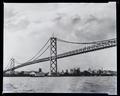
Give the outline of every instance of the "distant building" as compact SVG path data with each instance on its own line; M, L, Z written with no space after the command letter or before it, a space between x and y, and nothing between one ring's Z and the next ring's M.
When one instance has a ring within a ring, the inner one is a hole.
M47 75L50 76L51 74L49 71Z
M45 76L45 73L41 71L43 70L40 68L39 68L38 72L35 73L35 76Z
M107 71L106 74L110 75L111 73L111 75L115 72L111 71Z
M64 74L64 70L62 70L61 74Z
M103 70L103 74L106 74L108 72L105 70Z
M97 71L96 68L95 70L93 70L96 75Z
M25 76L26 75L28 75L32 72L26 71L24 71Z
M34 72L30 72L29 75L34 76L37 74Z
M7 70L6 74L10 74L12 72L8 71Z
M15 76L16 75L20 73L17 71L14 72Z
M39 72L42 72L42 70L43 69L39 68Z
M5 73L7 74L15 74L15 71L9 71L7 72Z
M68 73L68 69L67 68L65 73Z
M88 70L89 73L92 73L92 71L90 67Z
M75 75L76 73L77 75L77 69L75 68L73 70Z
M74 72L74 70L72 69L70 69L70 74L73 74Z
M36 72L35 76L45 76L45 73L41 72Z

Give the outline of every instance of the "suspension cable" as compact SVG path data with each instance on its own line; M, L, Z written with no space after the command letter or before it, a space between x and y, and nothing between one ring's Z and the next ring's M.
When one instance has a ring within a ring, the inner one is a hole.
M4 68L7 69L9 67L11 59L10 61L9 59L7 66Z
M82 43L78 42L73 42L64 40L57 38L57 40L62 42L75 44L97 44L98 42L102 42L101 41L89 42ZM107 40L101 40L104 41L109 41ZM111 40L115 40L113 39L108 39Z
M50 40L50 38L49 38L47 42L45 44L38 52L38 53L29 60L26 62L28 62L35 58L43 49L48 43ZM52 35L55 33L53 33L50 37L55 35ZM38 58L40 56L39 54ZM47 47L47 49L48 49L48 48Z
M39 56L34 59L35 61L37 59L45 53L50 46L51 45L47 46L47 47Z
M48 40L42 48L38 51L36 55L34 55L31 59L26 62L28 62L35 58L44 48L48 43L50 39L48 39Z

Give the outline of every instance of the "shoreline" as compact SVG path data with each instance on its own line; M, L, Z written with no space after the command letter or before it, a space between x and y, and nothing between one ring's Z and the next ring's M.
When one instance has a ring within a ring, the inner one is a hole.
M115 76L118 77L115 75L106 75L102 76L2 76L5 77L102 77L109 76L113 76L111 77Z

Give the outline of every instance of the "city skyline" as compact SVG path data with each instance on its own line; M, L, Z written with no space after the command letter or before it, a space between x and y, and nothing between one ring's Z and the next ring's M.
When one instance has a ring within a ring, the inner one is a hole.
M105 3L101 4L102 3L94 4L95 3L89 4L78 4L74 3L70 4L53 3L49 4L39 4L41 3L35 4L26 4L22 3L18 4L14 3L8 4L9 3L4 3L4 24L5 22L4 29L4 66L2 67L6 67L8 62L11 57L13 57L20 62L25 62L37 53L39 49L43 46L47 39L51 36L54 31L54 36L61 38L65 40L76 41L82 42L83 41L92 41L108 39L116 37L116 3L112 2L109 3ZM59 70L63 69L64 68L71 68L81 66L81 69L85 70L83 69L90 67L94 69L95 68L102 68L113 70L117 70L116 53L116 47L114 48L106 49L81 55L78 55L70 57L65 58L58 60L58 66ZM36 65L31 65L27 67L19 69L20 70L27 70L36 69L41 66L44 71L49 71L50 63L51 62L44 62L46 63L34 64ZM75 45L63 44L63 45L59 43L58 46L58 53L62 53L73 49L77 49L82 46ZM50 55L48 50L47 53L42 57L46 57Z
M20 76L24 76L22 77L26 76L30 77L28 76L33 76L37 77L40 76L38 77L51 76L58 76L56 77L63 76L117 76L117 72L116 71L108 70L104 70L103 68L101 69L93 69L89 68L86 70L81 71L80 67L77 68L67 69L60 71L57 72L57 75L50 74L50 72L45 72L41 70L43 69L40 68L36 71L33 70L29 71L10 71L3 74L3 76L6 76L4 77L9 76L7 77L12 76L10 77L14 76L12 77Z

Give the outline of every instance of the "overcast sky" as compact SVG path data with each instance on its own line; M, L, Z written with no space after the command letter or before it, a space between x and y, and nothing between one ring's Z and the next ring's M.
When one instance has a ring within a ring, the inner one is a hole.
M32 58L46 42L49 39L53 32L56 37L66 40L71 41L80 42L87 41L85 42L100 40L115 38L116 38L116 3L114 2L110 2L108 3L54 3L4 3L4 68L6 67L11 57L15 58L15 59L21 63L23 63ZM93 69L103 68L104 69L117 70L116 53L116 47L112 47L114 48L110 48L85 54L73 56L58 60L58 70L74 68L78 67L82 70L88 69L89 67ZM18 69L19 70L36 70L40 67L45 71L49 71L50 64L49 60L48 62L41 63L28 66ZM58 53L60 53L65 52L71 50L78 49L83 45L75 45L62 43L58 42ZM50 56L50 53L48 49L46 53L40 58Z

